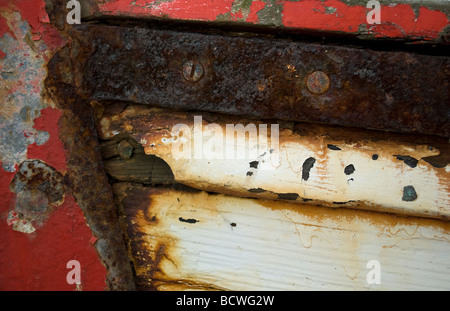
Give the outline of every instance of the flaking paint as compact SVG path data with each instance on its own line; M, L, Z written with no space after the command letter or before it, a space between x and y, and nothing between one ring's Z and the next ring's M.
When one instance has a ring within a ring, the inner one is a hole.
M0 84L0 92L2 99L0 103L0 234L2 238L0 245L0 290L76 290L77 286L66 283L66 276L69 271L66 267L67 262L74 259L80 261L82 290L107 290L105 280L106 270L100 261L93 244L95 240L83 214L71 194L66 192L63 204L53 208L45 221L26 233L14 231L10 225L18 224L14 208L19 199L22 203L36 195L40 198L36 189L21 197L11 191L10 186L20 164L27 159L36 159L46 163L63 175L66 173L67 166L64 148L59 137L59 120L62 112L54 107L54 103L43 96L44 80L47 75L47 63L56 49L65 44L66 40L50 23L43 0L0 0L0 70L2 77Z
M295 29L314 31L326 31L356 35L365 38L392 38L423 41L435 40L439 41L449 23L448 14L442 1L405 3L404 1L398 1L393 3L381 1L381 9L382 23L378 25L367 24L366 15L371 10L366 7L368 1L358 1L350 3L338 0L276 1L269 0L261 1L222 0L206 1L199 0L191 1L184 0L160 1L143 0L139 1L123 0L111 0L103 2L97 1L98 7L96 14L106 16L111 15L149 17L160 17L172 19L212 21L245 22L243 23L271 26L278 26ZM271 12L266 15L265 11Z

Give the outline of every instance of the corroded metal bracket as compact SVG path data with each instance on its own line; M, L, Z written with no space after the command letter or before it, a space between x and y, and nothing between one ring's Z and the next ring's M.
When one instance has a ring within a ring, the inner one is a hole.
M264 119L272 118L285 120L314 122L383 130L429 134L448 137L450 133L449 79L450 59L446 57L423 55L403 52L379 51L338 46L285 41L270 38L230 36L111 26L84 25L78 29L92 44L93 52L87 57L84 73L84 88L93 100L119 100L168 107L224 113Z

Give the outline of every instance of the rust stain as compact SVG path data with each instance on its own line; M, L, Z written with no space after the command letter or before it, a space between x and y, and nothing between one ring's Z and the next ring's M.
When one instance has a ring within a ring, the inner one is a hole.
M8 219L8 223L14 230L26 233L33 233L36 226L42 226L54 207L61 205L63 203L66 190L63 181L63 176L57 171L43 162L38 160L25 160L19 167L10 185L11 192L16 193L15 209L9 212Z

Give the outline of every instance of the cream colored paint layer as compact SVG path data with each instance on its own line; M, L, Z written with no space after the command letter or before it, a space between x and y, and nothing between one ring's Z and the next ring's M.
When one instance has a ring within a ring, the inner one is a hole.
M346 136L341 139L331 139L327 132L301 135L288 129L279 131L279 139L278 160L270 152L271 147L264 143L264 138L258 133L256 144L235 140L226 130L226 121L216 122L224 135L221 148L235 152L243 145L247 144L246 154L253 150L258 150L256 155L242 159L222 159L210 158L205 147L203 157L195 156L194 137L198 137L195 131L194 114L184 114L155 109L131 107L126 109L121 115L101 119L101 134L103 138L109 138L115 135L129 133L144 146L146 154L154 154L167 162L173 171L176 181L201 189L239 196L247 196L273 199L286 198L285 194L298 195L296 201L302 203L306 201L316 204L340 207L347 207L433 217L448 218L450 211L450 179L449 166L440 168L434 167L421 158L437 155L440 151L425 144L406 143L398 138L374 141L366 139L350 143L345 142L347 138L352 136L351 130L342 131ZM175 152L183 139L187 142L191 141L191 158L182 158ZM200 136L203 147L220 146L216 142L217 137L205 134ZM309 169L308 178L304 177L304 163L309 158L314 158L314 165ZM181 136L173 132L173 127L180 123L185 124L185 133ZM405 201L404 189L413 187L416 197ZM409 157L418 160L416 167L412 167L401 157ZM354 168L351 174L346 174L346 169L349 165ZM212 124L203 119L203 129ZM375 160L371 157L375 154L379 157ZM333 146L341 150L332 150ZM139 114L146 115L147 119Z

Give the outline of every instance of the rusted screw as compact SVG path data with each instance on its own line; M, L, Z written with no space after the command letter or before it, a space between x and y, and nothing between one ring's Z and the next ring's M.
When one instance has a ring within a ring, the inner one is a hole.
M203 76L204 72L203 66L197 61L190 60L190 61L185 62L183 65L182 72L184 79L190 82L196 82L200 80Z
M318 94L322 94L326 92L329 88L330 84L330 80L327 74L321 71L315 71L308 76L306 82L308 89L311 93Z
M129 159L131 156L134 148L133 147L128 141L124 140L118 144L117 149L119 156L125 159Z

